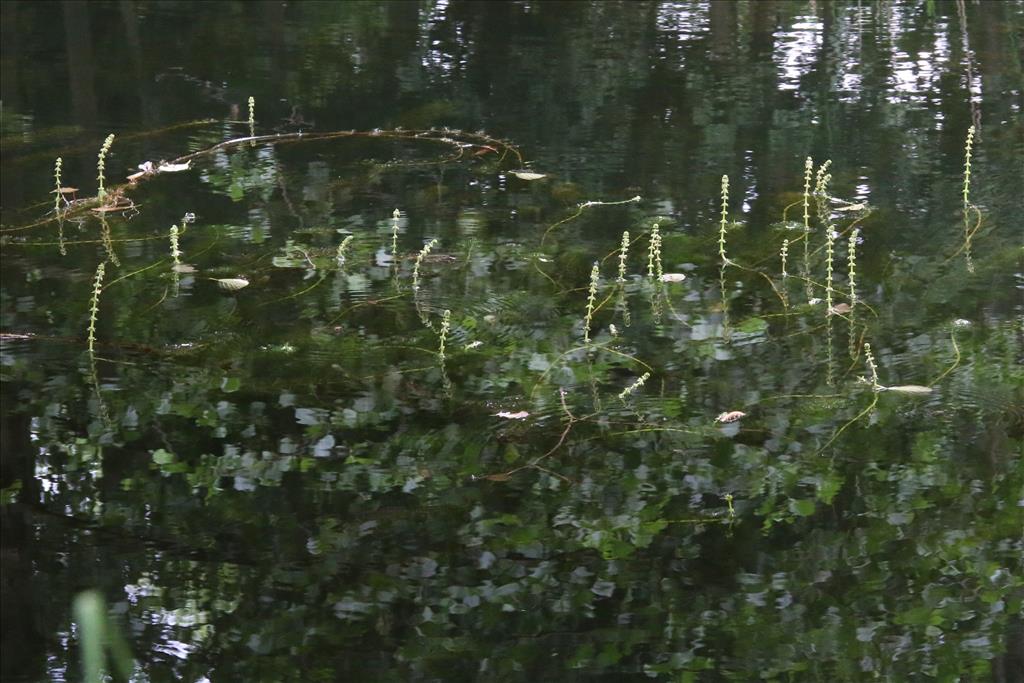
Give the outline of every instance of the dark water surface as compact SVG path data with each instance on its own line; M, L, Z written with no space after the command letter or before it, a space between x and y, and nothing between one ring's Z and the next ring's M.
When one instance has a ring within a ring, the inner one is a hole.
M134 680L173 681L1024 681L1022 302L1022 39L1024 3L987 1L206 3L208 2L2 2L2 531L3 681L81 680L81 634L70 607L81 590L100 590L135 658ZM109 132L116 135L105 161L108 213L93 212L98 150ZM188 169L150 174L124 187L127 174L193 153ZM54 210L54 160L77 196ZM248 97L254 97L256 139L210 147L249 136ZM965 197L965 143L972 124L970 176Z

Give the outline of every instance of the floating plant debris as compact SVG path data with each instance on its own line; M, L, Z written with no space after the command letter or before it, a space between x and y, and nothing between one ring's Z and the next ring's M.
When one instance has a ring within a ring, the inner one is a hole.
M539 180L547 177L547 175L526 170L516 170L509 173L522 180L529 181Z
M249 280L242 278L213 278L213 281L217 282L218 286L225 291L236 291L245 288L250 284Z
M508 419L523 420L531 414L526 411L510 412L506 411L502 411L495 414L494 416Z

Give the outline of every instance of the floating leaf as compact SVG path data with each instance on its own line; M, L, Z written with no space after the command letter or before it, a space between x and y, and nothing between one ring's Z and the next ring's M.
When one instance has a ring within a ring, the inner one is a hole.
M849 313L853 308L847 303L844 302L834 305L828 312L829 315L839 314L840 315Z
M511 174L522 180L531 181L545 178L548 175L525 170L516 170L511 172Z
M837 207L833 210L840 212L848 212L864 210L868 206L864 203L857 203L844 206Z
M243 278L216 278L212 279L224 290L229 291L236 291L242 289L250 284L248 280Z
M72 187L61 187L55 190L51 190L51 194L55 193L59 193L62 195L70 194L74 194L78 192L78 188Z
M510 412L506 411L502 411L494 415L505 419L513 419L520 420L524 419L530 415L527 411Z
M916 385L899 385L895 386L887 387L882 388L886 391L909 394L928 394L933 392L932 388L926 386Z
M196 272L196 268L189 264L184 263L180 263L172 266L171 270L178 273L191 273Z
M682 282L686 279L686 275L681 273L665 273L660 278L662 282L671 283L675 283Z
M507 481L511 478L511 475L507 473L501 473L497 474L486 475L480 478L492 481L496 481L500 482Z
M728 412L724 412L718 415L715 419L715 423L729 423L734 422L747 415L746 413L739 411L730 411Z
M190 168L190 161L182 164L177 164L161 163L157 170L162 173L166 173L179 172L187 170Z

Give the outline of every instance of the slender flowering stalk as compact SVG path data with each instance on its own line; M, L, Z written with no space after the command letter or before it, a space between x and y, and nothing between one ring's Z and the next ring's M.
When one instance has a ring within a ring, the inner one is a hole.
M882 391L882 386L879 381L878 369L872 351L870 343L865 342L864 348L866 363L867 364L871 374L871 378L870 383L874 391Z
M248 120L250 135L250 137L255 137L255 101L253 96L248 96ZM254 146L254 142L249 143Z
M413 277L413 290L416 291L419 289L419 273L422 262L429 254L432 249L438 242L437 238L433 238L422 248L418 255L414 266Z
M812 157L808 156L805 161L804 185L803 204L804 213L803 214L805 235L810 230L809 219L810 187L813 170L813 161Z
M392 265L397 265L398 261L398 257L397 246L399 229L400 213L399 209L395 208L392 215L393 220L392 223L392 248L391 252L392 260Z
M787 266L787 261L789 246L789 239L784 239L780 252L781 266L781 275L784 280L788 277Z
M62 158L58 157L55 162L54 175L55 173L55 212L59 212L60 208L60 201L62 197L62 180L61 176L62 168Z
M962 193L963 197L963 210L966 215L970 206L969 198L972 162L972 154L973 142L975 134L975 128L973 125L969 127L965 143L965 157L964 170L963 189Z
M630 236L628 231L623 231L619 255L618 276L617 281L621 283L625 282L626 270L626 262L628 254L628 249L630 241Z
M619 400L623 400L628 396L633 394L644 386L645 382L650 378L650 372L645 372L645 373L622 391L618 396Z
M354 238L354 235L347 235L338 246L336 258L339 268L345 265L346 259L346 255L347 249Z
M830 315L832 311L833 301L833 270L834 244L836 233L831 224L826 228L826 315Z
M98 191L97 196L101 203L107 197L104 185L105 179L104 174L106 157L111 147L115 137L114 134L109 134L106 138L99 152L97 165L98 175Z
M729 180L728 175L723 175L721 183L721 215L719 237L719 252L723 266L729 262L725 249L727 224L728 208Z
M831 165L831 160L826 160L818 169L816 176L816 181L814 194L819 195L826 194L828 181L831 177L828 172Z
M847 258L848 262L848 279L850 304L851 308L855 306L857 302L856 283L856 248L859 241L859 228L854 228L849 237Z
M804 221L803 252L803 274L805 281L805 293L808 299L812 298L813 292L810 277L809 245L810 239L810 216L809 212L811 179L813 172L813 160L809 155L805 160L804 185L804 192L803 203L804 213L803 217Z
M657 222L652 227L650 238L648 258L648 276L652 278L656 276L660 278L663 273L661 258L661 250L662 238L660 234L660 228Z
M590 343L590 330L594 308L595 304L599 278L599 264L595 261L592 268L590 276L590 280L584 325L584 339L585 343Z
M88 331L88 352L90 356L94 356L96 325L98 317L99 300L102 289L103 280L105 275L105 262L101 262L97 267L94 280L90 302L90 315Z
M445 351L447 338L450 330L450 324L451 312L447 308L442 315L442 320L439 333L439 349L438 354L441 364L445 362L446 355Z
M170 247L170 252L175 266L180 265L180 257L182 253L179 248L179 230L177 225L172 225L169 235Z
M969 221L969 212L972 205L969 199L972 163L972 151L975 132L975 128L973 125L969 127L965 143L965 155L963 189L962 193L963 201L964 245L965 258L969 272L974 272L974 267L971 252L971 237Z

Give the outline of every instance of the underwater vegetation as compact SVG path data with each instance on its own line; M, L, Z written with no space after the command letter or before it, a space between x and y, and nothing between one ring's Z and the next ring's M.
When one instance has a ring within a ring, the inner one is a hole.
M803 166L803 192L756 241L736 237L753 229L730 220L730 179L722 175L716 222L687 235L668 216L651 214L640 197L584 201L508 243L491 242L478 230L410 230L418 213L379 205L371 220L301 224L286 234L254 240L229 223L205 225L197 206L176 204L177 223L146 230L150 185L192 174L235 201L288 202L290 151L366 141L415 158L372 160L345 171L367 187L391 175L431 184L423 169L443 168L477 182L497 176L529 193L542 191L550 175L532 171L513 144L479 133L442 130L255 135L254 131L168 161L141 163L126 183L112 186L106 178L113 134L99 151L97 195L74 199L62 190L62 159L55 164L55 203L46 217L3 229L7 249L97 254L90 288L66 293L89 312L83 336L74 334L75 304L54 302L62 335L24 337L66 351L83 347L82 392L61 399L63 418L40 422L39 438L94 483L76 492L75 518L91 525L141 527L141 505L167 486L187 500L183 525L241 493L303 477L318 499L345 503L349 511L317 517L306 535L255 500L239 499L235 535L258 532L274 514L274 538L307 537L314 557L343 550L356 588L322 588L334 617L353 628L375 620L385 636L400 627L389 618L399 601L423 606L418 628L439 636L469 622L486 631L510 608L525 629L538 608L553 622L601 612L593 601L621 592L614 568L643 555L675 573L695 561L704 542L726 547L787 535L809 534L796 553L872 554L862 545L894 542L910 533L935 556L924 564L860 576L860 580L920 582L951 562L966 579L940 589L970 612L949 613L926 594L904 593L895 620L870 626L894 634L878 647L921 666L913 651L927 641L944 654L931 670L945 671L973 642L951 638L939 647L932 629L984 618L991 635L1021 611L1021 578L1009 569L1017 555L1013 444L1020 444L1020 415L998 399L979 409L1002 426L1004 441L984 465L971 463L978 433L958 418L927 424L978 379L1020 374L996 352L1013 353L1011 327L993 328L983 340L962 320L931 322L932 351L894 363L892 303L863 270L858 252L871 252L874 206L830 194L832 162ZM445 562L494 563L506 578L463 586L453 603L431 556L415 556L404 570L424 579L427 592L389 577L387 600L365 592L379 576L372 536L417 531L428 545L439 531L423 515L456 516L460 544L478 551ZM963 466L999 471L978 503L990 520L970 543L948 544L943 520L969 484L953 472ZM984 224L984 212L969 202L971 130L962 192L963 212L974 220L943 257L947 269L1005 268L997 254L972 259L971 241ZM105 668L95 632L108 633L95 593L76 602L86 671ZM649 642L632 651L648 673L711 670L718 660L694 654L682 659ZM716 629L754 628L761 639L780 624L772 617L753 627L723 592L690 597L718 615ZM750 576L746 596L773 591L814 611L830 578L773 588ZM907 461L884 466L860 456L917 419ZM823 540L837 507L882 523ZM592 553L586 582L559 575L560 556ZM210 647L220 637L211 625L240 607L197 620L192 648ZM133 454L115 489L103 485L112 451ZM608 212L608 240L578 238L597 212ZM520 497L519 509L484 511L506 488ZM513 571L524 551L542 561L532 578ZM417 501L392 518L384 501L398 492ZM252 561L234 540L226 551L233 565ZM823 618L815 628L838 639L842 624ZM999 537L982 565L971 558L978 548ZM417 158L420 146L447 149L442 158ZM112 654L118 667L132 663L123 642ZM18 363L6 371L8 383L30 371ZM680 599L652 586L651 601ZM274 166L259 166L267 150L281 155ZM35 236L58 226L58 242ZM591 493L610 482L604 503ZM22 338L5 329L5 345Z

